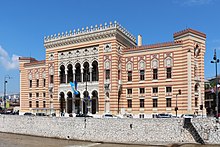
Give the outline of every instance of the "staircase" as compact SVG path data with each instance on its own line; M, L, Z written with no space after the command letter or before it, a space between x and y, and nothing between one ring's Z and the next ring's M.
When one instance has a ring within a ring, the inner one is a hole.
M193 137L196 142L201 144L205 144L204 140L203 140L195 128L191 122L191 119L189 118L184 118L184 124L183 128L184 128L189 131L189 132Z

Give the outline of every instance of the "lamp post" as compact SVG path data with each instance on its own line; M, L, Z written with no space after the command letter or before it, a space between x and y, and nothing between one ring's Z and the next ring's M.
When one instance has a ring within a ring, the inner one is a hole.
M85 91L85 95L84 99L85 105L84 120L85 123L84 128L86 128L86 119L87 111L88 107L87 109L88 98L89 94L88 96L87 85L88 87L87 83L88 79L88 75L89 75L87 70L86 69L86 73L85 76L86 74L85 82L86 80Z
M177 104L177 96L180 95L181 95L181 90L179 89L177 94L176 95L176 105L175 109L176 113L176 118L177 116L178 107Z
M8 75L7 74L4 78L4 95L3 102L5 110L6 108L6 89L7 79L9 79L13 78Z
M215 63L216 75L216 118L218 122L218 86L217 88L218 83L217 70L217 63L219 63L219 59L217 59L216 54L216 48L214 51L214 56L212 61L211 62L211 63Z
M85 91L85 95L84 99L85 105L85 115L87 115L87 108L88 110L87 106L88 100L88 95L89 97L87 87L88 87L87 83L89 74L88 71L89 70L86 70L86 74L84 75L86 75L85 82L86 80Z

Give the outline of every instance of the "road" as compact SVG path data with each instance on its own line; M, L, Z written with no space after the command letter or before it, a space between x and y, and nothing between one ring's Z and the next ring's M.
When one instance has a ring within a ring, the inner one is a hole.
M38 137L22 135L12 134L4 133L0 133L0 147L199 147L204 145L195 144L185 144L179 145L175 144L169 145L133 145L119 144L101 143L97 143L80 141L66 140L50 138ZM219 145L205 145L203 146L206 147L219 147Z

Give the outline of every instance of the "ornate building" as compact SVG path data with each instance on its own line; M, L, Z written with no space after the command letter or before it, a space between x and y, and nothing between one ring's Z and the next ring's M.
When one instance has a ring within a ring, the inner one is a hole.
M41 112L49 114L53 113L60 114L60 112L71 113L84 113L88 111L93 114L101 114L110 112L116 114L132 114L136 117L151 117L155 114L162 113L166 113L175 114L175 107L178 106L178 115L185 113L201 113L199 106L204 104L204 60L206 35L193 29L187 29L173 34L174 41L170 42L148 45L142 45L142 37L138 35L138 44L137 46L135 37L119 24L117 22L111 23L109 24L105 23L104 25L88 27L68 32L55 34L44 38L44 46L46 49L46 60L42 61L38 61L33 58L20 57L20 87L21 113L28 112L36 113ZM79 95L74 95L69 83L77 80ZM181 95L178 91L181 90Z

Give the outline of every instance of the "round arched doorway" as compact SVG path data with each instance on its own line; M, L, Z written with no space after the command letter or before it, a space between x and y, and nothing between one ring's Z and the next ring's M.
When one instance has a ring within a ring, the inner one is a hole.
M72 109L73 101L71 100L73 100L72 96L72 92L68 92L67 95L67 113L72 113Z
M60 112L63 113L64 113L65 109L66 109L65 104L66 106L65 97L65 96L63 92L60 92L59 96L60 94Z
M98 113L98 93L95 89L92 93L91 105L92 109L92 114L96 114L97 111Z

